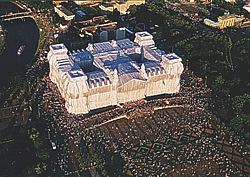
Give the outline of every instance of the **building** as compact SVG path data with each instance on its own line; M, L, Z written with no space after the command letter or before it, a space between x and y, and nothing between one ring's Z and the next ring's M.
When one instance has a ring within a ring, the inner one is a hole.
M86 33L92 33L93 37L93 41L98 42L102 42L107 41L112 39L116 39L116 36L117 22L113 22L108 19L106 15L101 15L103 16L96 16L90 19L82 21L80 21L74 24L74 28L78 31L79 35L82 36L81 34ZM122 35L118 36L121 37L121 36Z
M104 42L108 40L108 32L107 31L103 31L101 32L100 33L100 37L99 41L102 42Z
M246 4L248 5L244 5L243 8L244 9L248 11L250 14L250 4Z
M128 39L90 44L85 50L69 52L63 44L59 44L51 45L48 55L50 70L49 77L57 86L62 96L65 100L65 106L69 113L79 114L80 113L87 113L91 110L99 108L144 98L150 96L165 94L175 93L179 92L180 86L180 76L183 70L182 59L174 53L168 54L156 48L152 36L147 32L138 32L133 43Z
M98 3L102 3L102 0L73 0L74 3L78 5L82 5L91 4Z
M124 27L123 27L116 29L116 40L124 39L125 37L125 35L126 31Z
M116 1L118 2L114 3L114 9L118 9L116 10L120 12L120 15L125 15L127 10L128 9L130 5L128 5L127 1Z
M227 2L232 3L232 4L236 2L236 0L224 0Z
M194 0L181 0L180 2L183 4L195 4L197 2Z
M87 20L79 21L78 22L74 24L74 28L78 31L81 32L86 31L90 31L95 32L97 28L116 28L117 22L113 22L108 19L106 15L101 15L103 16L96 16L91 18Z
M75 16L72 12L65 8L64 6L58 5L59 6L55 6L54 9L57 14L61 17L62 17L67 21L68 21L72 20Z
M216 28L220 28L221 24L218 22L216 22L212 20L206 18L205 20L204 18L204 24L208 26L210 26Z
M100 10L101 8L101 13L103 14L107 14L107 12L113 12L114 8L114 4L112 3L103 3L99 5Z
M103 11L113 12L114 9L118 9L116 10L120 12L120 15L122 15L126 14L127 10L129 7L129 6L134 4L136 5L140 5L145 3L145 0L115 0L117 1L113 1L110 3L106 3L108 2L99 5L99 8Z
M68 3L68 0L52 0L53 4L58 5L59 5L64 2L67 3Z
M212 27L217 28L223 29L228 27L241 26L242 22L245 19L240 16L235 15L233 14L229 14L227 11L223 16L219 16L218 19L218 21L216 22L209 19L204 19L204 24L205 24Z

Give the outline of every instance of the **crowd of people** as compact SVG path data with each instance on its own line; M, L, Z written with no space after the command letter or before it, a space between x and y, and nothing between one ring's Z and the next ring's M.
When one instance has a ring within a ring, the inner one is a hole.
M48 77L43 80L44 84L43 98L41 100L39 109L43 117L51 117L55 124L53 127L56 132L60 132L60 136L65 137L63 146L57 145L62 151L58 160L66 165L61 168L67 173L74 170L73 166L68 165L71 160L71 156L75 151L79 151L86 164L86 168L96 167L96 162L89 154L91 148L96 148L103 166L107 167L108 173L116 176L123 173L131 174L133 176L167 176L185 176L210 175L217 176L242 173L238 167L233 165L231 161L220 148L215 145L216 138L220 138L221 133L215 136L207 136L204 132L205 128L212 129L211 118L211 114L208 108L211 103L209 97L210 91L201 79L194 76L187 70L182 74L180 92L171 96L166 103L166 98L161 98L149 100L140 100L124 104L97 114L79 115L68 114L64 106L64 102L59 93L56 85L52 83ZM116 153L123 159L117 167L108 168L114 161L113 157ZM125 115L127 117L104 124L105 122L121 115ZM155 142L160 142L160 150L154 146ZM162 108L154 112L154 107L160 107ZM179 105L179 107L170 107L174 105ZM151 142L152 146L146 146ZM164 108L164 106L169 106L169 108ZM141 149L140 147L147 147Z

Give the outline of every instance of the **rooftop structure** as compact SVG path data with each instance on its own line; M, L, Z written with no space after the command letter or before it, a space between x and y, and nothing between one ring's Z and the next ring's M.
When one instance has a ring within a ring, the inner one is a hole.
M226 13L222 16L219 16L218 19L218 21L216 22L209 19L204 19L204 23L209 26L216 28L220 28L221 29L234 26L241 26L242 22L244 18L243 18L239 16L237 16L233 14Z
M135 34L137 39L133 42L128 39L90 44L85 50L69 52L63 44L59 44L51 45L48 57L50 68L50 78L57 86L62 96L65 100L65 106L69 113L87 113L91 110L94 109L144 98L150 96L169 93L178 93L180 86L180 76L183 70L182 59L174 53L168 54L156 48L154 44L153 37L147 32L140 32Z
M64 6L58 5L59 6L55 6L54 9L57 14L61 17L64 17L65 20L68 21L72 20L75 16L72 12L65 8Z

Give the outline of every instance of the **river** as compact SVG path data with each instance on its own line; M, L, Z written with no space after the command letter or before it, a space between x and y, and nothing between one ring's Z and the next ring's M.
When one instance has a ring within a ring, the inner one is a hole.
M3 52L0 56L0 89L8 83L10 77L14 75L19 72L25 71L27 63L29 63L32 59L34 55L38 45L39 35L39 31L36 24L32 18L26 18L25 20L17 19L10 22L4 22L2 23L8 32L5 46L5 50ZM9 2L0 2L0 15L5 14L12 12L14 13L24 11L19 8L13 4ZM26 45L25 49L21 56L17 56L17 49L22 45Z

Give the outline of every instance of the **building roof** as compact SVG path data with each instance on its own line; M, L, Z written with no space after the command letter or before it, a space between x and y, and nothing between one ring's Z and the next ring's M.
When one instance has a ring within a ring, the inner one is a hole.
M79 10L77 10L76 13L81 17L86 15L83 11Z
M206 18L205 20L204 18L204 22L207 22L215 26L220 26L221 23L220 22L216 22L212 20Z
M99 86L110 85L111 83L109 78L105 72L98 70L100 71L95 71L87 73L86 74L88 78L88 81L87 79L90 88L98 87Z
M55 51L57 50L58 52L60 50L61 52L61 49L66 49L66 48L64 44L57 44L49 46Z
M85 50L81 50L70 52L70 56L71 55L73 60L77 62L78 61L80 62L88 60L93 60L93 58L90 52Z
M141 37L148 37L153 36L151 35L147 32L138 32L137 34Z
M150 62L145 62L144 64L146 72L148 77L156 75L165 74L165 72L163 66L159 63L155 61L148 61Z
M145 31L144 32L140 32L136 33L137 35L138 36L139 36L141 40L152 39L153 38L152 35Z
M68 71L68 73L70 77L71 78L75 79L85 76L84 72L83 71L76 62L71 69L72 70Z
M143 42L138 38L133 43L128 39L118 41L100 42L102 43L89 44L86 50L80 50L68 52L64 45L52 45L48 54L48 58L50 66L50 79L57 85L62 96L65 100L65 108L71 113L86 113L90 110L106 106L118 104L143 98L146 96L150 96L168 93L175 93L179 91L180 87L179 80L184 67L181 62L181 58L174 54L167 54L157 49L152 42L152 36L146 36L148 39L143 38L146 37L142 35Z
M103 3L99 6L107 7L105 8L112 7L113 9L113 5L115 4L111 3Z
M63 6L60 5L55 7L57 8L63 13L68 16L73 16L74 14Z
M181 58L177 55L174 53L169 53L171 54L166 54L167 59L171 61L174 60L180 60Z
M169 68L164 68L167 63L181 62L181 58L175 54L166 54L155 47L152 43L147 41L151 41L153 37L147 32L140 32L135 34L140 37L137 38L138 44L137 42L133 42L128 39L118 40L117 41L113 40L112 41L89 44L86 50L79 50L66 53L64 44L52 45L51 48L52 52L57 51L64 50L61 53L57 52L55 58L62 58L57 60L58 69L68 72L69 77L74 79L76 78L87 77L87 81L90 89L107 85L114 84L120 87L132 80L145 81L147 80L147 77L152 77L170 72ZM92 63L95 69L89 72L84 73L80 66L82 67L82 63L88 65L86 64ZM143 63L137 63L135 59L136 58ZM140 40L144 41L142 44Z
M137 68L135 68L131 62L128 62L124 63L117 63L117 69L116 67L118 74L118 87L121 86L134 79L137 80L146 81L146 77L145 79L140 73Z

